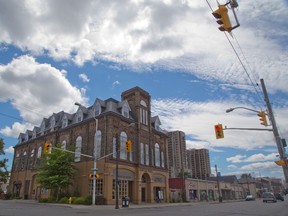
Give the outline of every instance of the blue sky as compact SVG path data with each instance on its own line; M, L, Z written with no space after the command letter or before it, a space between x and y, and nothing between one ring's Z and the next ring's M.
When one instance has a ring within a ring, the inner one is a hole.
M224 111L231 107L245 107L257 110L266 110L260 83L260 78L264 79L281 138L288 138L288 91L287 87L288 79L288 44L287 1L283 0L240 1L236 13L241 26L233 30L232 34L226 34L218 30L218 26L206 1L172 0L159 1L147 0L98 1L54 0L45 1L27 0L22 1L12 0L8 1L0 0L0 136L5 142L5 155L9 160L9 169L13 158L13 148L17 143L18 134L41 124L42 119L62 110L70 113L77 111L74 102L91 105L96 98L107 99L111 97L119 100L123 91L138 85L151 94L152 102L152 113L160 117L162 129L170 131L180 130L186 133L187 148L208 148L210 152L211 168L213 174L215 163L222 175L248 173L257 176L283 177L282 169L274 163L278 155L273 133L266 131L254 131L224 130L225 138L216 140L214 132L214 124L221 123L229 128L237 127L264 128L260 123L259 118L254 112L238 109L230 113ZM237 52L246 70L242 66L231 46L229 40ZM213 9L217 8L216 1L207 1ZM229 9L231 23L235 22Z

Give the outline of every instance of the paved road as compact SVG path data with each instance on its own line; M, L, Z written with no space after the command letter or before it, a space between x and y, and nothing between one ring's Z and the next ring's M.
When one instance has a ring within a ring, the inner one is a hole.
M136 216L134 215L141 216L186 216L186 215L193 216L288 216L288 196L284 202L270 203L264 203L260 200L252 201L213 203L172 204L132 205L128 208L115 209L114 206L101 206L61 205L37 203L32 201L22 200L8 200L10 201L0 200L0 216L52 216L93 216L97 215L114 216Z

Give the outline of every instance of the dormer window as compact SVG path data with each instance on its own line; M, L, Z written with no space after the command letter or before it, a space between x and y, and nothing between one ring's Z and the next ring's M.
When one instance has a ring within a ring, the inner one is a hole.
M94 111L94 115L97 116L101 114L101 107L99 103L95 105Z
M37 129L34 129L32 134L32 138L36 138L37 133L36 130Z
M53 116L50 121L51 129L53 130L55 126L56 121L55 123L55 117Z
M127 118L129 118L129 107L127 103L125 103L122 108L122 115Z
M160 122L158 118L157 118L155 122L155 128L158 132L160 129Z
M64 128L68 126L68 120L66 116L64 116L62 120L62 128Z
M83 114L81 110L80 109L77 113L76 119L76 123L78 123L82 121L83 119Z
M41 124L41 134L43 135L44 134L45 126L45 120L43 120Z
M29 139L28 131L25 135L25 141L28 141Z

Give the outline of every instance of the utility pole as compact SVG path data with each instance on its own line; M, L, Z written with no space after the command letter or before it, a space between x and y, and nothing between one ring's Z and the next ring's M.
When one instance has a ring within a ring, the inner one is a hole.
M215 165L215 168L217 180L218 191L219 197L219 201L221 204L222 200L221 189L220 188L219 177L217 169L217 165Z
M281 139L279 135L278 130L274 116L270 102L268 96L265 84L263 79L260 79L261 84L264 96L264 100L265 100L269 117L269 118L271 122L274 136L278 150L279 155L281 160L282 160L286 163L284 164L286 165L282 166L285 179L286 183L288 183L288 171L287 162L287 158L284 153L284 147L283 147Z

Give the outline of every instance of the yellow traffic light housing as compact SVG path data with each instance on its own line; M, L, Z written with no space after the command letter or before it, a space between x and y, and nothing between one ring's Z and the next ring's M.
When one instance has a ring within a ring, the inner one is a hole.
M216 139L224 138L224 134L222 124L218 124L214 126L215 131Z
M94 175L93 174L89 174L89 176L88 176L90 180L93 180ZM95 179L99 179L100 178L100 174L97 173L95 176Z
M266 117L266 113L264 111L258 112L257 116L258 115L260 118L261 124L265 126L267 126L268 125Z
M132 145L132 141L131 140L127 140L126 143L126 152L131 152Z
M47 143L45 143L44 146L43 152L45 155L50 154L51 154L51 144Z
M213 11L212 15L217 19L217 23L220 25L221 25L218 29L221 31L226 31L230 32L232 29L231 23L228 14L228 10L225 5L218 5L218 9L215 11Z

